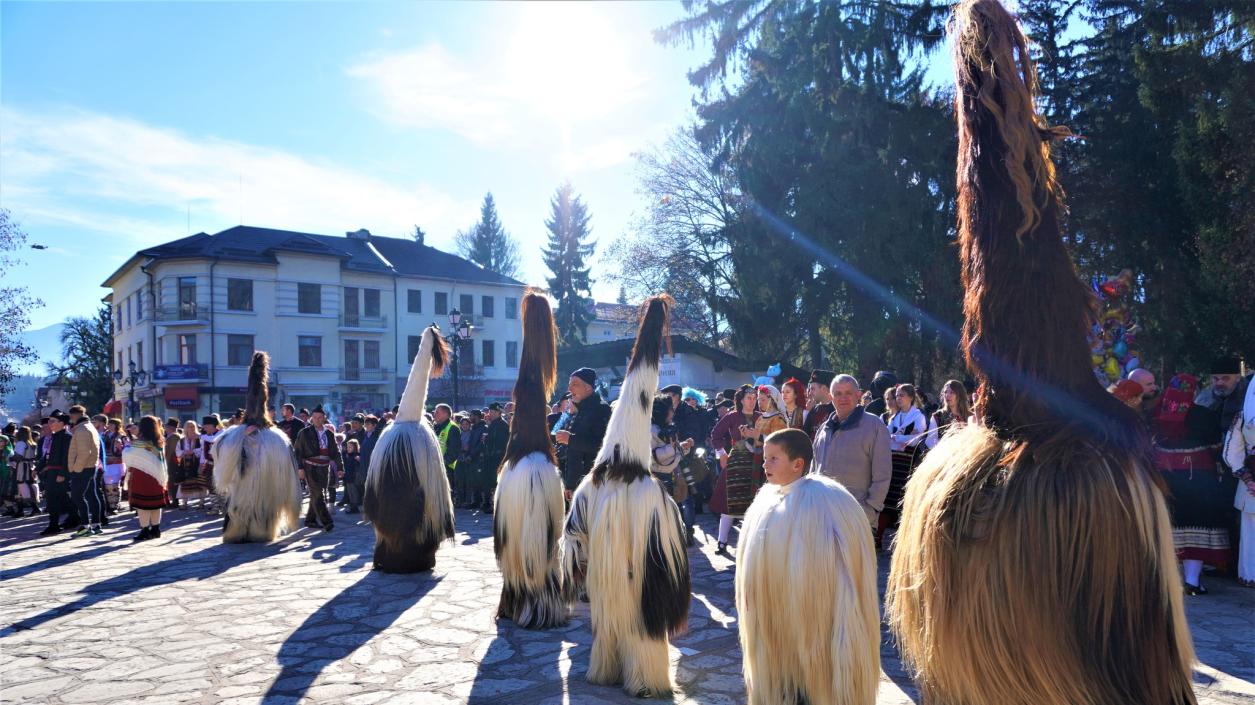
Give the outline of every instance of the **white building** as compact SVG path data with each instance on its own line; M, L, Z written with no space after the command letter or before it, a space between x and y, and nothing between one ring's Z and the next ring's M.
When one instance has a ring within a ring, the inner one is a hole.
M198 419L209 412L231 412L243 406L248 366L254 349L271 353L272 404L294 403L299 408L322 404L336 414L391 407L397 402L423 329L433 321L449 334L449 311L457 309L475 325L473 338L461 347L459 406L509 398L517 373L521 333L518 311L525 285L494 273L464 259L408 239L377 237L362 229L340 237L240 226L212 235L202 233L137 252L104 282L114 314L114 366L125 373L131 361L150 374L136 390L142 413ZM452 369L432 385L430 401L452 401ZM129 387L119 384L114 398L126 399Z

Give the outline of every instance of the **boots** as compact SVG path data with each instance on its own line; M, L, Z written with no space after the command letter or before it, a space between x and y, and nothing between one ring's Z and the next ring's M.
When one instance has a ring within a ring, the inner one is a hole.
M140 531L133 539L133 543L137 543L152 538L151 533L152 526L148 526L146 527L141 527Z

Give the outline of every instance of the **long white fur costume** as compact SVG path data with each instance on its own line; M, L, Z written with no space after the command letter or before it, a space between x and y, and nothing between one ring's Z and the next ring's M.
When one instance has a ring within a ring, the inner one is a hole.
M407 573L426 571L434 568L436 551L441 540L453 538L454 532L452 500L438 439L424 416L429 377L443 369L447 351L437 329L433 326L426 329L400 401L396 420L382 431L371 456L364 499L364 513L375 529L374 567L384 572Z
M876 556L865 512L844 486L822 475L810 474L785 487L769 484L762 488L745 515L737 557L736 596L745 676L750 705L796 704L801 695L809 705L872 705L876 698L879 675L880 614L876 583Z
M594 637L587 680L596 684L622 683L626 693L638 696L663 696L672 691L667 637L682 631L686 625L691 592L685 533L678 509L661 484L649 474L652 400L658 383L660 348L667 322L669 298L653 297L639 330L630 365L594 467L575 491L565 529L564 590L571 600L579 584L586 582Z
M214 445L214 475L218 492L226 497L223 543L269 542L298 527L301 498L296 465L289 440L281 430L274 426L258 427L253 434L246 433L250 424L263 417L266 409L269 359L265 352L256 352L250 368L246 423L224 430Z
M497 617L510 619L523 628L548 628L566 623L569 611L561 596L561 536L565 509L561 478L553 462L554 456L547 423L548 401L556 384L556 331L548 300L538 293L528 292L522 301L523 349L518 377L513 392L515 411L494 500L494 551L504 580Z

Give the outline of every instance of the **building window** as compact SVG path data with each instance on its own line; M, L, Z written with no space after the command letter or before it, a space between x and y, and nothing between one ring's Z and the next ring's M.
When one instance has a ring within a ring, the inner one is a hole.
M253 335L235 334L227 334L227 365L232 366L247 366L251 363L251 359L254 349L254 339Z
M298 283L298 312L304 314L319 314L322 312L321 301L321 285L314 283Z
M143 357L143 342L141 341L136 343L136 360L137 368L141 370L145 369L144 368Z
M380 343L376 340L367 340L363 342L363 369L376 370L380 369Z
M469 317L473 316L473 309L474 311L473 301L474 297L472 295L462 294L460 298L461 313L465 316Z
M518 298L505 297L505 310L506 318L513 320L518 318Z
M233 311L254 311L253 296L253 281L248 279L241 279L227 278L227 309Z
M196 309L196 277L179 277L177 281L178 303L178 320L195 320L197 312Z
M360 368L359 361L359 340L346 339L344 342L344 358L343 362L345 371L344 379L359 379L358 372Z
M482 340L482 365L485 367L495 367L495 341L489 340Z
M509 368L518 368L518 343L515 341L506 341L506 366Z
M135 295L136 313L135 317L136 321L140 321L144 319L143 292L142 287Z
M359 290L354 287L344 287L344 325L351 326L356 326L360 324L359 303Z
M443 316L448 314L448 294L444 292L435 292L435 314Z
M321 367L321 337L317 336L298 336L298 364L302 367Z
M117 356L117 361L116 365L115 370L124 370L123 363L123 358L122 351L118 350L116 354Z
M421 336L407 336L407 364L412 365L412 364L418 353L421 343Z
M363 289L363 304L364 308L363 315L368 318L379 318L381 314L381 301L380 290L374 289Z
M481 316L485 318L491 318L495 316L495 299L491 296L482 296L481 301Z
M118 303L115 307L114 324L115 333L122 331L122 305Z
M178 344L179 348L178 355L179 365L194 365L197 361L196 338L195 334L180 334L178 337Z
M408 313L422 314L422 290L410 289L407 292L407 309Z

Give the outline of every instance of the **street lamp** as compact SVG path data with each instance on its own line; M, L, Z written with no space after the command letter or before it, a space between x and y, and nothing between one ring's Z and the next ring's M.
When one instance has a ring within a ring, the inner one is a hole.
M446 338L452 346L453 360L453 409L457 412L459 404L459 382L460 348L462 342L471 339L474 330L469 319L463 319L460 311L455 308L449 312L448 318L452 331Z
M115 369L112 376L116 384L121 385L126 385L129 387L127 408L132 421L138 413L138 404L135 399L135 386L145 386L147 379L147 372L140 368L138 370L134 361L128 362L128 369L129 375L124 377L122 371Z

